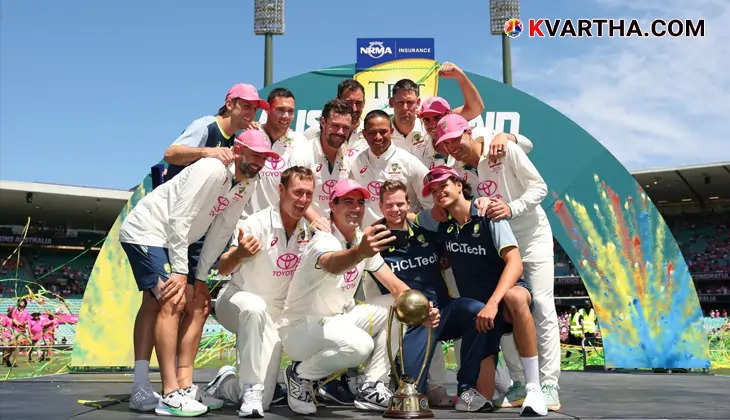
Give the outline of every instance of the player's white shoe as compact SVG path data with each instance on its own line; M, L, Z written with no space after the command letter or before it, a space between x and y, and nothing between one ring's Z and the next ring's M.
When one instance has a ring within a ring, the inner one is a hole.
M155 409L156 415L167 416L192 417L204 414L208 411L208 407L193 399L186 397L180 389L177 389L167 394L164 394L160 399Z
M295 370L298 363L293 363L287 367L285 373L287 384L287 401L290 409L296 413L308 415L315 414L317 410L313 400L313 385L312 381L299 377Z
M542 390L539 385L533 384L526 384L526 395L523 404L522 403L521 416L524 417L545 416L548 414L548 410Z
M242 389L242 403L238 412L238 417L255 418L260 418L264 417L264 412L262 404L262 399L264 388L264 386L260 384L245 384Z

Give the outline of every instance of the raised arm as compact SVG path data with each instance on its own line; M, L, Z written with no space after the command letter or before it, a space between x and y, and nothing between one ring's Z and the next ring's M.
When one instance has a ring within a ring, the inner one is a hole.
M459 114L467 120L471 120L483 112L485 108L483 101L477 89L461 68L450 62L444 62L439 71L439 77L452 78L457 81L464 97L464 105L454 108L452 112Z

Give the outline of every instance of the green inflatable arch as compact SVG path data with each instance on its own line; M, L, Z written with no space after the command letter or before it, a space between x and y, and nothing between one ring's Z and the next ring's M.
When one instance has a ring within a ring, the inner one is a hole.
M546 181L550 192L542 205L548 215L555 237L570 257L584 282L597 313L604 344L606 366L621 368L710 368L707 338L702 328L702 313L688 268L675 240L655 206L627 170L598 142L587 132L562 114L539 100L502 83L471 73L470 77L480 92L487 110L471 123L524 134L535 143L530 157ZM98 257L83 300L72 361L72 366L132 366L132 325L141 297L137 291L125 256L118 244L118 228L125 215L150 187L148 175L116 221ZM316 123L323 103L335 96L337 83L354 74L354 65L346 65L310 72L287 79L263 89L260 94L265 97L272 88L286 87L295 93L297 107L293 128L303 130ZM454 105L464 101L454 80L440 80L438 94Z

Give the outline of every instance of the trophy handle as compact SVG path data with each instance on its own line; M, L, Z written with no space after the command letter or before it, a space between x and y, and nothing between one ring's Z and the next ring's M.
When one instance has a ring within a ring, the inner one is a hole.
M396 309L391 305L388 315L387 321L386 342L386 348L388 357L391 367L391 371L395 377L399 383L401 378L398 374L395 364L393 356L391 347L392 339L392 332L391 334L394 313ZM401 365L403 362L401 359Z
M423 374L428 360L430 355L432 338L432 333L433 329L430 327L428 327L428 335L427 342L426 351L418 377L416 380L415 384L418 385Z

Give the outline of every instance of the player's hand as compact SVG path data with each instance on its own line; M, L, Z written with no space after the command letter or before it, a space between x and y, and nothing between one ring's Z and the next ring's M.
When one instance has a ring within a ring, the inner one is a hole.
M187 274L172 273L167 281L163 284L162 291L162 300L166 300L170 299L175 305L179 303L185 295L187 283Z
M259 122L253 121L252 120L244 130L253 129L259 130L260 126Z
M326 217L318 217L312 221L310 225L312 229L316 230L317 231L327 232L331 232L331 227L330 220Z
M505 202L500 199L496 198L492 198L487 208L487 217L495 221L512 218L512 213L510 208Z
M490 162L496 162L500 159L506 155L507 147L507 143L512 140L511 135L504 133L497 133L492 139L489 145L489 149L488 158Z
M208 157L219 159L223 164L227 166L234 161L235 156L233 151L229 148L221 147L212 147L208 148L205 148L205 156Z
M479 216L483 217L487 214L487 210L489 205L491 201L490 198L486 197L480 197L476 199L475 198L474 204Z
M432 302L429 301L429 310L427 319L423 323L422 325L431 328L435 328L439 326L440 320L440 312L438 308L434 307Z
M379 252L388 248L388 244L395 241L396 237L389 231L385 225L380 224L376 224L365 228L361 241L358 246L358 253L364 258L371 257Z
M238 245L236 253L239 258L245 258L250 257L256 254L261 248L260 242L255 238L252 234L245 236L243 230L239 228L238 237Z
M498 307L495 303L487 302L483 309L477 314L476 321L476 328L479 333L484 333L494 328L494 321L497 315Z
M433 205L435 206L431 209L431 214L434 219L435 220L439 222L444 222L448 219L448 215L446 210L444 208L437 205Z
M456 78L464 74L462 70L458 66L453 63L449 62L444 62L441 66L439 70L439 77L448 78Z

